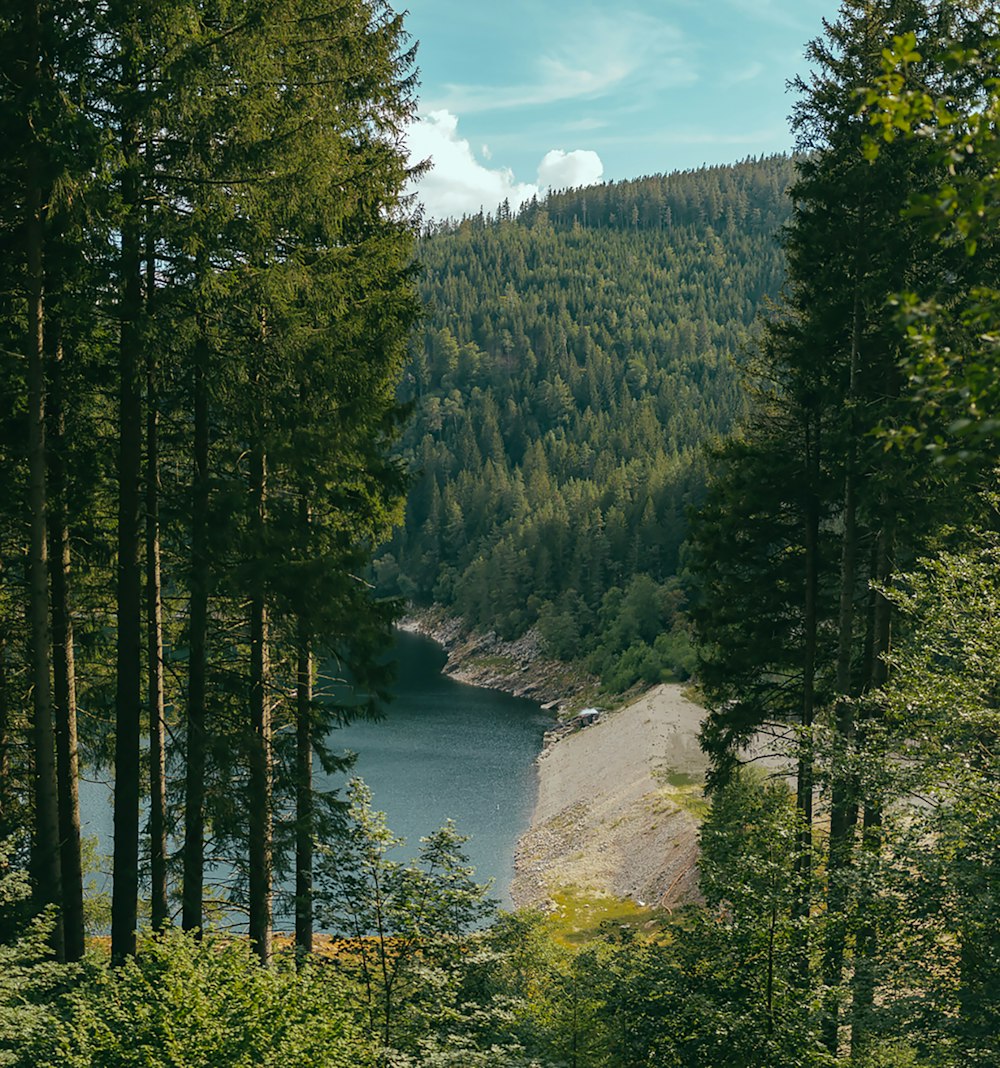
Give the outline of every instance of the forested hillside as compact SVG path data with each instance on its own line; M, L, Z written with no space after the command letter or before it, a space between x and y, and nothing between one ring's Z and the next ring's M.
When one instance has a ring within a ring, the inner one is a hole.
M712 780L708 799L660 789L638 798L655 820L690 802L700 814L700 901L673 913L574 890L555 914L494 912L450 821L425 837L410 864L359 780L331 807L313 780L313 765L344 764L323 743L331 723L369 712L386 686L380 654L397 604L376 601L361 576L402 508L400 463L390 453L409 336L417 317L403 128L414 114L413 54L400 18L378 0L198 0L36 0L0 6L0 192L0 1064L21 1068L215 1068L968 1068L1000 1066L1000 69L1000 14L988 0L846 0L809 45L792 121L800 156L588 190L423 237L424 287L435 305L401 390L417 409L402 447L417 471L406 528L378 562L383 585L514 633L536 622L555 653L587 652L613 685L678 664L676 565L685 504L700 497L684 554ZM115 779L110 949L85 937L79 759L103 756ZM314 659L323 652L353 671L361 703L338 709L313 699ZM272 946L272 892L277 874L295 875L295 947ZM750 348L744 403L728 360L786 270L785 294ZM744 742L774 736L796 779L748 770ZM246 937L217 925L219 905L247 911ZM209 883L217 861L236 875L222 896ZM558 812L559 836L574 842L573 804ZM700 442L735 428L706 455Z
M593 666L616 688L684 669L684 638L673 630L679 596L674 588L687 508L700 497L705 480L703 444L730 429L746 408L734 363L767 300L778 295L784 272L778 232L791 209L785 192L794 172L791 159L777 157L557 194L526 206L514 219L503 206L496 217L476 217L424 236L419 250L428 315L406 376L405 395L416 408L403 444L417 477L409 495L405 526L378 562L380 583L420 603L437 602L510 638L537 624L552 654L567 658L590 652Z

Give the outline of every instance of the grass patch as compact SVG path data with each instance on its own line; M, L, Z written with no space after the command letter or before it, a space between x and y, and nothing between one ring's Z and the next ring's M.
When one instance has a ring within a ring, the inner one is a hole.
M653 776L665 789L666 795L680 807L699 820L704 819L708 814L710 803L704 794L704 784L701 778L672 768L667 765L662 765L654 770Z
M682 789L694 787L702 788L703 784L700 778L689 773L677 771L668 767L662 768L662 780L665 784L675 788Z
M693 681L689 681L682 689L682 695L688 700L701 707L705 707L705 697L699 685Z
M661 940L670 922L670 914L665 910L639 905L633 900L568 886L553 891L550 895L557 907L548 920L554 940L568 946L580 946L606 936L609 932L627 929L637 937L647 940Z

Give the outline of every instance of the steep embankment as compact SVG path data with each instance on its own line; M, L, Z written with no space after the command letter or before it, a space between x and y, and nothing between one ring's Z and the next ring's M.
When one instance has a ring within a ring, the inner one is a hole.
M684 696L681 685L663 684L583 730L553 729L538 760L538 794L531 824L518 843L511 895L516 906L551 907L551 893L568 886L587 893L629 897L642 904L675 906L697 895L697 829L704 804L701 787L707 762L696 740L704 711ZM533 699L554 710L577 707L597 689L595 680L563 662L543 658L536 635L531 632L514 641L504 641L491 632L469 632L463 621L440 610L422 610L408 616L400 624L403 629L427 635L443 646L449 656L443 671L457 680Z
M545 906L558 887L573 887L587 892L633 898L639 903L671 907L697 896L697 828L704 805L700 791L707 762L696 741L704 710L685 697L679 684L659 685L626 707L603 717L598 723L568 735L546 749L539 759L539 792L531 826L521 839L516 854L512 897L517 906Z
M493 631L470 631L463 620L438 610L422 610L410 614L399 623L401 629L426 635L442 646L449 657L442 671L461 682L485 688L499 690L530 699L553 711L578 706L581 696L597 689L597 680L576 665L543 657L537 632L531 631L514 640L503 640Z

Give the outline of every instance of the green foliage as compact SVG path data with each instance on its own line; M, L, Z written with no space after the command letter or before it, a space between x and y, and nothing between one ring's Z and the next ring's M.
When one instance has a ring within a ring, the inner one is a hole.
M805 990L795 976L803 931L815 921L796 915L795 863L799 848L800 819L793 795L783 780L770 780L745 769L713 793L711 809L702 826L699 867L706 910L692 911L675 936L677 989L690 991L689 1032L685 1040L703 1063L768 1065L821 1064L831 1063L819 1046L816 992Z
M371 811L371 793L362 781L354 778L348 786L349 806L345 831L323 849L317 873L318 918L327 930L353 941L344 958L344 969L355 978L357 989L363 993L363 1014L370 1032L385 1050L412 1051L432 1019L436 1030L447 1034L450 1010L470 952L464 936L493 913L493 903L487 899L488 886L475 883L462 848L464 841L450 822L422 840L418 861L409 863L394 859L393 853L403 844L386 826L384 813Z
M288 960L270 969L261 968L244 939L205 938L171 930L140 939L137 956L118 969L99 969L69 994L61 1011L65 1020L49 1053L36 1053L38 1065L84 1068L138 1068L152 1064L194 1068L273 1066L335 1068L373 1063L366 1045L351 1023L340 982L317 971L297 974Z
M1000 794L997 754L1000 735L1000 611L997 602L1000 550L995 535L979 534L963 552L946 553L923 562L920 569L899 578L890 594L903 612L908 634L893 655L894 674L882 706L888 722L887 746L905 757L887 781L897 810L887 832L892 857L877 874L886 930L885 970L886 996L872 1024L886 1036L904 1027L921 1050L947 1050L966 1063L993 1063L1000 1055L1000 895L1000 822L995 801Z
M624 590L616 586L608 590L602 598L595 627L589 642L577 648L590 648L589 664L604 680L607 687L614 692L624 691L637 682L653 684L668 680L686 680L694 668L694 653L681 610L684 600L678 583L671 580L659 586L648 574L640 573L633 576Z
M424 236L419 249L430 316L407 371L405 395L416 407L402 445L417 477L407 503L406 523L376 567L385 588L420 602L442 602L472 623L512 637L537 624L553 656L576 658L594 653L617 688L668 671L680 677L690 668L678 643L651 653L657 630L603 647L602 600L613 587L627 591L637 574L660 586L676 575L687 507L700 496L705 476L700 446L730 428L745 406L732 363L764 302L778 293L784 264L774 236L790 209L784 193L793 171L790 159L774 158L557 194L525 208L517 219L471 219ZM622 668L618 659L637 642L642 643Z
M907 287L898 294L899 317L909 337L909 358L906 364L913 402L911 420L896 428L886 428L887 436L898 444L916 445L953 460L970 449L995 455L997 422L997 323L1000 318L1000 293L996 286L998 244L996 235L1000 211L1000 140L997 136L997 120L1000 115L1000 23L994 10L986 9L949 41L923 44L911 34L897 35L883 53L883 70L863 96L875 134L868 140L868 155L873 160L898 140L927 142L945 172L935 189L912 203L912 214L923 220L936 243L966 252L961 285ZM924 73L928 65L943 65L953 76L948 84L928 84Z
M724 779L734 765L733 754L753 736L762 722L799 718L803 705L800 669L807 635L803 622L806 580L805 524L811 489L835 492L828 480L808 470L806 418L785 417L765 408L744 435L729 440L712 452L711 474L703 504L692 517L692 530L685 557L695 587L690 612L697 651L697 677L709 714L703 726L703 744L714 760L711 781ZM819 586L816 609L825 619L836 618L832 571L838 556L829 528L819 530L819 555L828 570ZM830 659L832 631L828 625L820 634L820 648ZM818 679L818 704L828 697L829 677Z
M49 942L54 920L50 912L27 922L24 918L24 907L30 895L30 885L25 871L10 866L11 842L0 842L0 913L6 921L12 914L21 920L13 937L0 942L0 1065L30 1068L41 1063L33 1052L51 1041L57 1024L54 1008L55 998L73 973L52 961Z
M655 1064L673 1068L816 1068L835 1063L817 1044L814 1007L783 982L776 996L773 1019L768 1017L766 981L767 906L755 909L744 900L739 924L699 908L676 917L663 939L639 939L630 927L609 922L599 937L574 950L552 939L552 921L538 914L523 913L502 917L487 936L498 957L489 975L491 994L508 997L512 1012L511 1027L522 1047L542 1065L586 1064L590 1068L623 1068L638 1064ZM760 804L752 803L746 813L734 797L727 815L760 816ZM761 825L756 852L748 846L743 859L754 851L760 860L767 855L766 828Z

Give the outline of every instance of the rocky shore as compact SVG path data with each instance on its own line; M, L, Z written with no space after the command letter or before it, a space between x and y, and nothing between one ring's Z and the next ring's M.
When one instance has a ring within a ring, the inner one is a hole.
M566 663L545 658L542 652L538 635L533 630L512 641L503 640L493 632L465 631L462 620L432 609L410 613L399 624L401 629L431 637L445 649L448 659L442 671L459 681L534 700L555 714L579 707L584 695L597 690L597 679Z
M443 671L461 681L533 699L564 718L548 735L538 761L538 793L531 824L518 842L511 895L516 907L554 908L552 896L564 887L588 894L631 898L641 905L671 908L698 898L697 841L699 822L707 806L701 792L707 763L696 739L704 713L675 683L657 686L617 711L604 713L595 724L577 730L564 721L597 693L598 680L542 655L537 635L532 632L509 642L492 633L466 633L460 620L429 609L404 618L401 629L427 635L443 646L449 657Z

